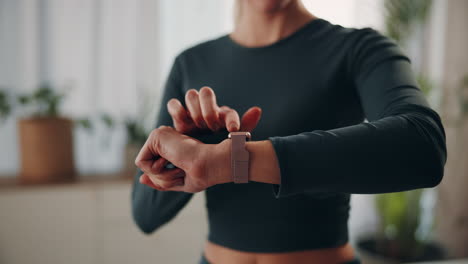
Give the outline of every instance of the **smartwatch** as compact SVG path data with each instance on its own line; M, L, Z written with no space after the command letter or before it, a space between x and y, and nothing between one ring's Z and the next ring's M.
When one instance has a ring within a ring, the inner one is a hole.
M249 172L249 152L246 150L245 145L246 141L250 141L252 135L248 132L231 132L228 136L229 139L231 139L231 163L232 179L234 183L248 183L249 181L248 170Z

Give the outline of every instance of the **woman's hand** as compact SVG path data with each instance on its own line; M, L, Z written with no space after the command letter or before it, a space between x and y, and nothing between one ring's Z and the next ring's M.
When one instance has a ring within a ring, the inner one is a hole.
M230 132L237 131L246 131L251 132L257 125L261 116L261 108L257 107L252 107L245 112L240 121L238 112L227 106L218 107L214 91L208 87L202 87L199 92L194 89L188 90L185 96L185 104L187 108L186 110L179 100L174 98L168 101L167 105L168 111L172 118L174 128L180 133L188 135L193 135L215 131L225 128Z
M213 185L230 182L230 151L227 139L219 144L205 144L198 140L182 134L178 132L171 127L165 126L161 126L151 132L145 144L138 154L135 163L144 173L140 177L140 182L160 191L182 191L191 193L200 192ZM165 166L168 160L178 168L172 169L166 169Z

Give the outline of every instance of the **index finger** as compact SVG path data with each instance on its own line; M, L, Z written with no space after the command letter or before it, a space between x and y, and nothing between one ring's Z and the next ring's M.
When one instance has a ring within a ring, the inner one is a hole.
M221 119L224 121L226 129L230 132L237 131L240 129L240 119L238 114L237 111L236 111L232 109L227 106L221 106L220 109Z

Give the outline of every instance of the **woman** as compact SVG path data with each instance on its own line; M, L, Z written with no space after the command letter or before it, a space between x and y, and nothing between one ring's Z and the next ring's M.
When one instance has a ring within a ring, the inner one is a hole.
M417 85L410 68L410 61L393 42L372 29L351 29L332 24L309 13L298 0L238 0L235 28L231 34L197 45L183 52L176 58L165 88L163 103L157 125L136 159L136 164L142 170L136 175L133 192L133 213L135 221L144 232L149 233L171 220L190 199L193 193L205 190L209 221L209 234L200 263L228 264L233 263L357 263L356 256L348 242L347 222L350 193L386 193L435 186L441 181L446 157L445 134L439 117L428 105ZM231 179L230 142L226 133L238 130L252 132L252 141L246 144L250 159L248 184L234 184ZM175 169L167 168L168 161L175 165ZM241 120L237 112L246 111ZM206 85L213 88L194 89Z

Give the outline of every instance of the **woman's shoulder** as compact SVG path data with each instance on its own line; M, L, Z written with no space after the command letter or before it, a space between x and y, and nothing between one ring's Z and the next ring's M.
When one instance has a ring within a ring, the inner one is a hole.
M387 40L392 41L377 29L372 27L353 27L343 26L339 24L335 24L327 20L323 19L319 19L321 24L320 30L312 31L310 33L310 38L327 38L345 39L351 42L355 41L358 42L359 40L371 38L374 39L378 38Z
M356 27L348 27L332 23L328 21L325 21L321 31L316 32L308 37L309 40L321 41L325 43L334 43L337 45L328 45L332 48L345 50L348 55L355 58L355 56L364 55L369 56L373 54L386 54L389 56L405 56L397 42L387 36L378 29L371 27L364 27L360 28Z

